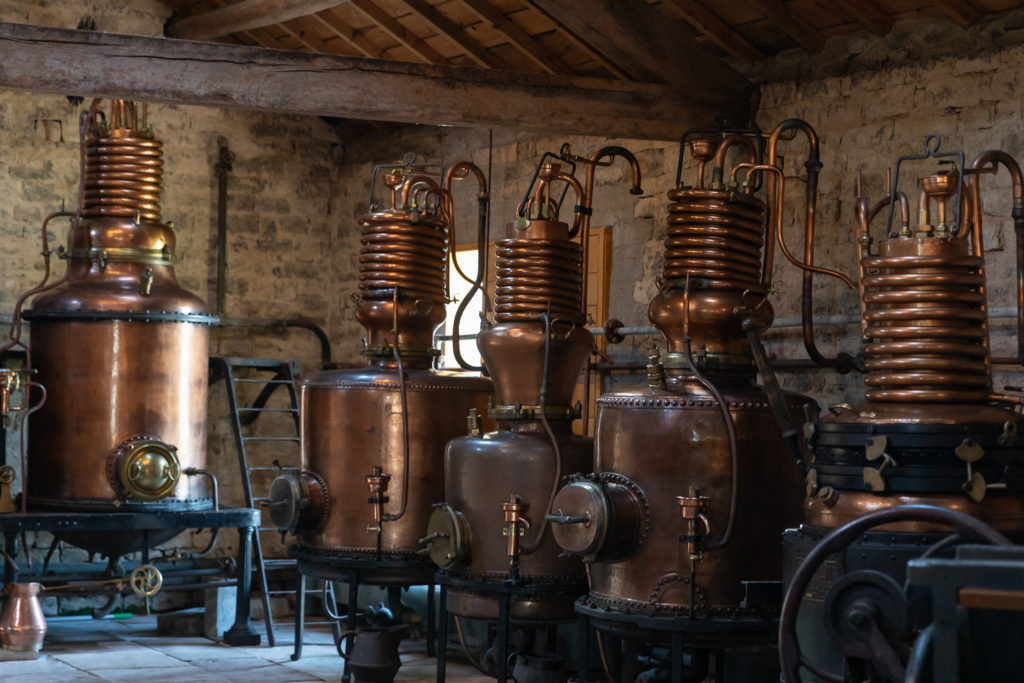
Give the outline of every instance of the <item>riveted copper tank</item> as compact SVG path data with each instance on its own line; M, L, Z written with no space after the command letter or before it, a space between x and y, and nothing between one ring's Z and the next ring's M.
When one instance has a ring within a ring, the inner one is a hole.
M180 287L174 274L175 236L171 226L161 221L162 142L157 141L134 103L114 100L109 121L98 111L85 112L82 118L83 148L81 206L70 231L66 276L36 297L24 317L31 321L31 360L47 393L46 403L31 420L28 483L28 505L35 510L115 511L204 509L213 505L204 485L185 475L187 468L204 468L209 325L217 323L199 298ZM76 535L69 540L88 549L116 554L132 541L107 534L107 538Z
M529 597L514 597L510 605L510 619L521 622L573 619L573 603L584 588L584 566L575 558L561 557L546 516L562 475L588 466L592 458L592 440L574 435L571 426L579 411L570 405L580 370L594 346L592 334L584 328L585 248L596 167L609 165L615 155L622 156L632 165L634 193L639 193L640 171L633 155L620 147L605 147L588 159L574 157L563 147L562 159L587 164L585 186L545 155L513 223L508 226L505 239L497 242L497 282L494 326L479 335L478 346L495 385L495 398L488 415L498 421L498 430L484 433L471 422L471 434L453 439L446 448L446 502L432 515L426 540L432 559L454 577L496 586L507 580L546 587ZM457 616L493 620L499 617L498 599L493 592L449 587L447 609ZM578 210L573 226L558 220L559 200L554 193L565 182L576 194Z
M982 225L981 188L983 176L1005 166L1012 179L1012 216L1017 236L1018 349L1021 345L1020 321L1024 320L1024 280L1019 277L1024 259L1024 183L1017 161L1002 151L985 151L965 168L963 152L940 153L938 136L929 136L924 155L901 158L886 197L873 204L862 193L858 177L855 216L859 255L860 296L866 401L856 406L834 405L810 433L815 458L807 475L803 525L784 536L786 582L810 550L826 533L870 511L903 504L928 504L965 512L1014 537L1024 532L1024 483L1017 474L1024 465L1024 451L1018 438L1020 398L993 393ZM821 668L837 670L843 657L823 628L828 619L823 607L833 584L848 572L865 568L881 572L902 583L908 561L948 534L946 527L919 522L888 524L858 539L856 547L823 566L801 604L797 629L802 653ZM953 165L933 169L918 178L917 221L912 220L910 201L899 189L900 167L920 169L924 159L953 160ZM888 221L878 245L870 230L873 219L887 212Z
M683 145L682 154L688 146L699 164L697 184L671 190L663 285L649 308L649 318L665 337L668 353L651 355L647 384L598 397L593 470L575 474L554 500L554 535L560 546L590 563L591 591L578 605L599 629L627 622L634 616L679 618L674 627L688 632L688 644L721 647L771 638L770 620L780 603L780 532L799 520L802 485L795 452L776 423L775 409L797 426L817 414L817 404L806 396L786 392L775 407L765 389L754 383L757 371L751 337L769 326L774 316L767 298L775 236L781 222L782 174L761 156L766 143L773 150L780 134L765 138L753 131L705 133ZM769 178L766 202L754 194L760 177ZM808 168L817 173L816 139ZM804 122L786 122L790 126L814 133ZM705 165L713 161L710 183L705 178ZM740 162L729 163L738 149Z
M272 517L281 530L297 534L299 560L315 565L318 559L344 558L383 562L373 574L362 576L363 582L401 584L430 582L434 573L431 563L417 554L432 505L444 498L444 445L464 430L469 410L484 411L491 388L490 380L466 373L444 372L431 368L438 353L431 344L435 329L443 322L448 298L448 261L452 237L451 180L473 174L479 182L481 195L486 197L486 184L479 169L465 161L450 168L443 179L429 174L433 167L416 164L410 155L402 164L376 167L373 176L383 167L389 206L375 205L371 188L371 212L359 218L361 232L358 319L366 329L365 368L321 371L308 378L302 385L302 473L279 476L271 488Z

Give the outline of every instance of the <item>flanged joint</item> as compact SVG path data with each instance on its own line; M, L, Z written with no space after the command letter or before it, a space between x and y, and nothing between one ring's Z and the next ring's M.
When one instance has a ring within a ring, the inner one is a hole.
M271 483L268 500L263 502L263 506L269 508L270 519L280 533L302 533L321 530L327 518L329 499L325 480L317 473L307 470L296 472L287 472L280 475Z
M154 437L143 435L136 435L124 440L115 450L110 461L112 467L108 469L113 483L129 497L148 502L160 500L173 494L180 478L180 464L176 454L177 448Z

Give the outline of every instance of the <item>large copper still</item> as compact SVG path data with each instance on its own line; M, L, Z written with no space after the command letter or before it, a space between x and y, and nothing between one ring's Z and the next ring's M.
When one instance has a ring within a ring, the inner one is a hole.
M786 582L823 535L869 512L901 505L925 504L966 513L1002 532L1019 534L1024 528L1024 484L1018 476L1024 457L1018 439L1020 398L993 392L983 238L981 190L983 176L1003 166L1010 172L1018 263L1018 323L1024 319L1024 281L1020 277L1024 255L1024 182L1018 163L1004 151L983 151L966 169L963 152L939 152L938 136L929 136L922 155L901 157L887 197L873 204L862 194L859 179L855 215L859 254L860 293L866 401L856 406L836 405L809 432L815 458L808 472L803 524L784 536ZM879 590L882 584L902 586L907 562L947 535L945 526L924 520L889 523L876 532L863 534L852 546L825 563L804 595L787 595L787 605L800 605L800 620L795 626L805 658L817 669L839 669L843 653L853 647L842 636L842 597ZM908 197L898 190L901 164L931 159L943 165L919 178L916 224ZM871 232L872 220L887 211L886 231L878 242ZM791 620L782 625L785 632L795 627ZM887 649L874 647L875 656Z
M31 362L49 398L31 422L28 473L28 506L36 510L114 511L205 509L212 506L212 497L189 474L202 469L205 461L208 334L217 317L208 315L201 300L178 285L174 272L175 238L171 225L161 222L162 143L154 138L143 105L114 99L109 120L97 109L82 113L82 173L79 211L74 215L67 250L61 254L69 262L63 279L41 288L24 318L31 321ZM131 536L75 534L70 542L106 554L125 553Z
M303 560L316 563L316 557L382 560L390 564L368 577L378 584L428 583L434 574L429 563L417 555L432 504L444 497L444 444L465 429L465 416L472 409L483 412L492 386L486 378L433 369L433 333L444 320L448 294L448 264L453 233L451 191L452 180L473 176L479 183L481 197L486 198L487 185L480 169L465 161L450 167L442 178L431 176L432 167L416 164L410 155L402 164L375 167L374 180L382 167L390 205L378 205L371 186L371 212L358 219L362 230L357 318L366 329L365 368L323 371L308 378L302 385L302 472L282 474L271 486L271 515L280 530L295 533Z
M542 583L562 587L528 598L512 598L509 614L514 621L570 620L583 578L583 567L577 559L561 557L546 518L562 475L589 466L592 456L592 440L574 435L571 426L579 411L570 404L579 373L593 347L593 337L585 327L586 255L595 170L621 156L631 165L634 195L640 193L640 169L633 155L621 147L604 147L588 158L575 157L563 146L562 160L587 165L584 185L545 154L505 239L497 241L497 282L494 326L480 333L477 343L495 385L495 398L488 415L499 423L496 431L481 433L478 415L470 415L470 434L453 439L447 446L445 503L433 513L425 540L434 561L453 576L496 585L505 581ZM498 597L492 592L448 588L447 610L458 616L492 620L499 618ZM558 219L558 208L570 187L576 196L576 215L572 226Z
M751 339L771 324L774 314L768 299L775 240L795 264L781 237L783 181L775 156L779 139L802 131L809 141L807 226L812 232L818 163L817 137L804 121L787 120L767 138L752 130L684 135L681 156L688 147L698 163L696 184L671 190L662 288L649 307L649 318L665 337L668 353L651 355L647 385L601 395L598 405L592 474L576 473L554 500L554 538L566 552L582 557L589 565L590 592L578 605L598 627L637 616L679 618L672 628L689 631L688 644L717 648L766 637L779 606L779 533L799 519L802 488L792 430L781 434L772 410L782 411L796 426L816 416L817 404L806 396L787 392L775 406L764 389L754 383L757 370ZM768 186L766 202L754 193L761 184ZM739 163L729 163L739 151Z

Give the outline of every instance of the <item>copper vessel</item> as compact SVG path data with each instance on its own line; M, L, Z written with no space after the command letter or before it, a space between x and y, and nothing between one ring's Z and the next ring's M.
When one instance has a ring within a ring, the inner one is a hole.
M886 197L873 204L863 195L858 177L855 216L859 255L860 290L866 401L856 406L836 405L808 432L815 457L807 474L803 525L785 536L785 570L788 578L825 533L873 511L900 505L926 504L964 512L1014 537L1024 532L1024 484L1015 473L1024 463L1024 453L1018 441L1020 399L992 391L981 199L982 179L1002 165L1009 171L1012 183L1012 216L1016 232L1018 325L1024 320L1024 280L1020 276L1024 260L1024 181L1017 161L1002 151L984 151L968 167L961 152L941 152L938 136L928 136L924 154L900 158ZM906 563L949 534L944 525L911 520L887 524L872 533L885 538L884 548L867 533L857 541L856 553L848 550L821 570L806 595L787 595L787 601L802 601L796 629L805 658L821 669L839 670L844 646L825 636L832 614L825 608L838 581L853 591L851 572L868 568L883 573L899 584L904 580ZM928 159L944 165L919 177L916 223L907 196L899 190L900 169ZM881 240L871 234L872 220L887 212L888 218ZM867 662L864 675L875 665ZM1019 350L1024 339L1018 332Z
M183 475L190 468L203 469L205 458L208 333L217 318L207 314L202 300L180 287L174 274L175 238L171 226L161 221L162 143L153 138L144 107L115 99L109 120L95 108L82 114L82 171L79 211L74 215L66 252L68 267L63 279L41 288L24 318L31 321L31 362L49 398L31 422L27 483L29 507L39 510L119 511L204 509L213 504L204 486ZM87 549L115 555L141 539L79 534L66 538Z
M703 131L684 135L681 156L688 147L698 164L696 184L671 190L662 288L649 307L649 317L665 337L668 354L651 355L647 384L598 397L593 470L575 474L554 500L554 537L565 551L582 557L590 566L590 592L577 606L599 628L612 629L638 615L677 620L663 630L688 630L687 643L705 647L723 647L769 638L771 617L779 608L780 551L777 535L800 519L801 474L794 462L805 455L795 445L791 430L817 414L817 404L805 395L779 392L777 401L756 383L757 334L772 324L773 312L767 299L776 240L781 241L783 182L773 156L783 132L802 131L810 142L807 220L813 224L818 151L814 130L805 122L789 119L767 138L756 131ZM780 411L792 427L782 432L775 420ZM798 265L806 267L783 246L785 256ZM764 201L755 192L762 184L768 189Z
M31 583L12 583L5 587L6 596L2 613L0 617L0 643L5 650L24 651L39 651L43 643L47 627L38 596L43 585L33 582Z
M448 298L448 265L452 235L451 185L454 180L474 176L485 198L487 186L481 171L467 161L454 165L441 177L409 155L402 164L375 167L374 180L383 168L388 206L377 205L371 186L371 211L359 219L362 230L357 318L366 329L365 368L324 371L311 376L302 385L302 472L282 474L271 486L271 516L281 531L296 533L299 560L316 566L319 558L347 558L388 563L362 579L366 582L398 585L431 581L433 566L418 554L432 504L444 497L444 448L449 439L464 430L469 410L483 411L491 389L490 381L477 375L434 370L433 332L443 322Z
M478 346L494 381L495 397L488 415L499 423L497 430L482 434L478 416L470 416L470 434L453 439L447 446L445 502L432 515L425 540L432 559L450 575L488 586L506 581L546 586L529 597L512 597L509 618L520 623L573 619L573 602L582 590L584 568L577 559L561 556L547 519L561 475L588 467L592 457L592 440L572 434L571 424L580 412L570 404L580 370L593 348L593 337L585 327L585 257L595 170L621 156L631 165L634 195L640 192L640 169L633 155L622 147L604 147L589 158L574 157L566 145L560 155L563 162L585 164L587 171L583 185L546 154L504 239L497 242L497 279L494 326L478 335ZM496 593L449 586L447 609L456 616L492 620L500 616ZM558 219L558 210L568 188L576 195L576 216L572 227Z

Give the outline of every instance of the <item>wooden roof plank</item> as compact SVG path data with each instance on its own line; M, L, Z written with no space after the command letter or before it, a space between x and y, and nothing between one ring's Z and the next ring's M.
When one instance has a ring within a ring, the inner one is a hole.
M352 49L363 56L371 58L378 58L380 53L360 32L337 16L330 10L326 10L310 15L311 19L321 24L329 29Z
M747 79L695 41L680 38L693 32L680 21L674 20L663 11L645 2L594 2L590 0L530 0L532 4L543 9L589 43L601 46L601 52L637 80L672 84L688 97L710 103L720 98L723 103L737 95L740 100L751 102L755 88ZM725 114L738 126L750 122L752 111L728 110L719 112ZM680 121L680 129L713 120L713 116L705 121Z
M436 29L440 34L450 40L472 60L480 66L495 69L507 69L507 65L491 53L477 41L471 37L454 22L424 0L399 0L407 7Z
M751 4L755 5L768 15L768 18L788 35L812 53L820 53L824 48L825 40L814 26L810 24L795 12L782 0L749 0Z
M541 68L550 73L570 75L575 72L559 58L550 52L488 0L461 0L470 8L499 31L509 38L512 44Z
M753 62L765 57L762 53L709 9L696 0L663 0L664 4L677 12L692 26L703 33L716 45L739 60L747 62Z
M716 89L718 95L730 98L706 101L679 87L614 80L501 71L459 66L420 64L202 42L0 23L0 87L44 92L300 114L410 123L505 127L548 132L664 140L675 139L690 121L710 121L718 111L750 111L751 100L741 91Z
M324 10L339 4L339 0L243 0L237 3L173 21L167 27L167 33L170 37L198 40L207 40L231 33L271 25Z
M936 5L951 19L961 27L966 28L978 22L983 16L982 12L976 7L966 0L933 0Z
M623 69L618 66L586 41L577 35L558 19L557 14L551 14L544 7L534 0L524 0L532 7L548 19L556 28L559 35L563 36L616 77L625 80L635 80Z
M885 36L891 31L895 20L877 6L873 0L838 0L839 4L862 25L876 35Z
M387 33L411 50L427 62L435 64L446 64L447 60L440 54L432 48L421 38L405 28L394 18L372 0L350 0L351 4L355 6Z

